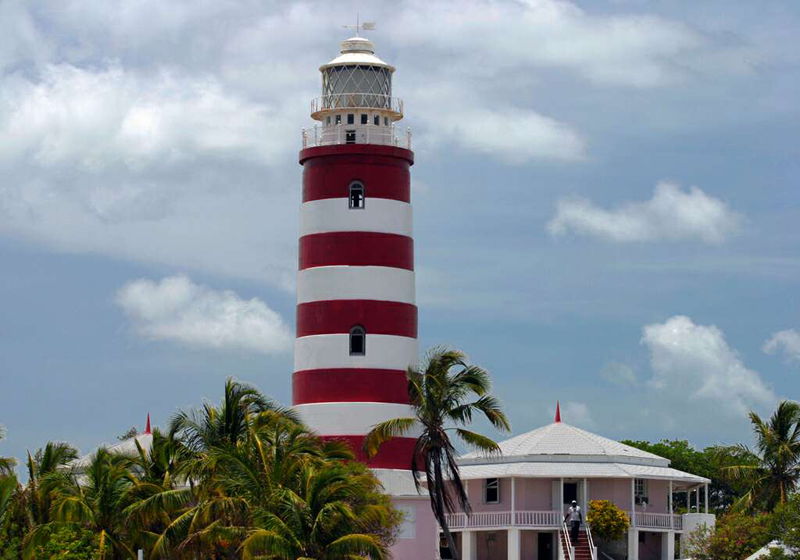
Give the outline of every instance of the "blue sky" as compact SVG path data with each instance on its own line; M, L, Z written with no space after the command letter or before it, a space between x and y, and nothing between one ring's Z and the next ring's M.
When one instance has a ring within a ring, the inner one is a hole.
M607 1L313 3L108 1L0 2L0 424L8 429L0 454L20 456L52 439L69 441L86 451L143 422L147 412L161 425L176 409L218 399L226 376L247 380L283 402L289 402L300 181L297 153L311 98L319 95L318 66L334 57L354 13L378 22L374 38L379 56L398 67L394 85L414 133L413 195L422 347L445 343L462 349L491 372L517 434L550 421L558 398L566 421L614 438L687 438L698 445L749 440L747 410L768 414L779 400L800 394L800 318L796 293L800 276L798 163L800 10L795 3Z

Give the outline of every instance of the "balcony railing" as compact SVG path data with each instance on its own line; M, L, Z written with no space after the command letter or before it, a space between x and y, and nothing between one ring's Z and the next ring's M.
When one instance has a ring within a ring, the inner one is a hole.
M396 114L395 118L403 116L403 102L401 99L382 94L362 93L343 93L339 94L327 95L313 99L311 102L311 108L312 118L319 119L325 112L346 109L356 109L388 111Z
M407 149L411 149L411 129L402 130L398 129L393 125L387 126L361 125L350 125L341 124L337 125L317 125L310 129L303 129L302 136L302 148L348 144L369 144L393 146Z
M511 511L487 512L475 512L469 517L463 513L447 514L447 521L450 528L454 530L512 527L560 528L563 522L563 515L557 511L523 511L515 511L513 516ZM635 527L642 529L683 530L683 519L681 515L636 512ZM632 520L631 513L627 511L628 516Z

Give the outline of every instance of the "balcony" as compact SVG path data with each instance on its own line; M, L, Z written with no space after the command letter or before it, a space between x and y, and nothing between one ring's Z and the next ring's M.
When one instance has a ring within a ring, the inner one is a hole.
M382 94L366 93L342 93L322 96L311 100L311 115L313 119L321 121L327 113L347 109L357 109L373 111L377 110L391 114L392 120L400 120L403 116L403 103L401 99Z
M324 126L317 125L310 129L303 129L302 136L302 145L303 149L312 147L340 145L345 144L369 144L400 147L406 149L411 149L411 129L402 130L396 129L394 125L386 126L362 125L352 125L340 124Z
M457 531L462 530L504 528L511 527L528 528L557 529L561 527L564 517L559 511L515 511L501 511L499 512L475 512L469 517L463 513L447 514L447 521L450 528ZM683 516L666 514L637 512L634 526L638 529L645 530L667 530L683 531ZM626 512L630 520L632 513Z

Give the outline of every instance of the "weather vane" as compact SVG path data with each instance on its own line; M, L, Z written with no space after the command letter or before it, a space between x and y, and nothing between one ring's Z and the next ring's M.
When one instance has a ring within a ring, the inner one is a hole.
M360 37L359 30L368 31L375 30L375 22L365 22L362 24L360 24L360 16L361 15L357 14L357 23L355 26L349 25L345 25L341 27L349 29L355 29L356 37Z

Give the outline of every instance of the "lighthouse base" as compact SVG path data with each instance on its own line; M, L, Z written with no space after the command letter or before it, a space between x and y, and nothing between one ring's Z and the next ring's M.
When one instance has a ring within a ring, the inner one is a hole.
M393 560L434 560L439 558L439 547L438 526L431 509L427 491L422 487L419 494L415 487L412 473L408 470L376 468L372 470L383 486L384 492L390 496L395 507L403 513L405 518L398 536L390 551Z

